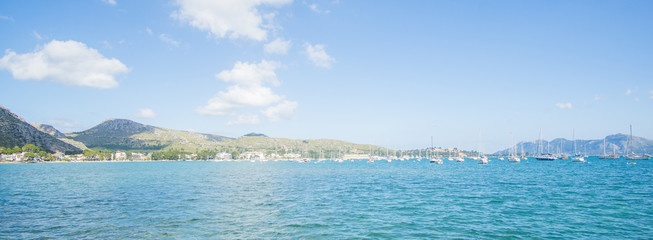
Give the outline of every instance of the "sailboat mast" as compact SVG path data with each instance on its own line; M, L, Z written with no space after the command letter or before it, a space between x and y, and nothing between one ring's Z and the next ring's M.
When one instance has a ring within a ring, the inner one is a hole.
M603 154L605 157L606 153L606 137L604 137L603 150Z
M630 125L630 132L629 141L628 148L629 152L628 150L628 155L631 155L632 151L633 153L632 148L632 125Z
M539 136L538 141L539 139L538 150L537 148L538 155L542 155L543 146L542 145L542 129L540 128Z
M575 130L574 128L573 133L574 149L574 153L572 154L576 155L577 153L577 144L575 138Z
M627 139L626 146L624 150L624 155L626 156L630 155L630 148L632 137L632 125L630 125L630 134L628 138Z
M433 145L433 136L431 136L431 148L429 152L430 155L429 156L430 159L432 157Z

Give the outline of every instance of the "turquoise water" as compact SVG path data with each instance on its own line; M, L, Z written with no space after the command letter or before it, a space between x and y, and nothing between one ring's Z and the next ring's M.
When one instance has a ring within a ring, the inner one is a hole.
M0 239L59 238L97 238L108 239L142 238L295 239L369 239L472 238L586 238L590 239L653 238L653 161L638 161L634 165L622 160L602 160L590 158L588 163L575 163L563 160L544 162L530 160L516 164L495 160L484 166L470 160L461 163L448 161L441 165L409 161L377 162L370 164L363 162L331 162L309 163L283 162L164 162L16 164L0 164Z

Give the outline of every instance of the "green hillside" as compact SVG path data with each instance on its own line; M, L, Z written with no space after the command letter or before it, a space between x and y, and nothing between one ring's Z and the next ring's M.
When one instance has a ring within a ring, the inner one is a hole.
M129 120L123 119L109 119L90 129L80 132L67 134L67 137L83 143L90 148L94 148L129 151L138 150L149 151L179 149L190 152L208 149L217 149L220 142L229 139L222 136L184 131L173 130L146 125Z
M16 146L21 147L27 144L33 144L42 150L51 153L58 151L66 153L81 153L80 149L62 141L49 134L43 132L31 125L21 118L2 106L0 106L0 147L12 148Z

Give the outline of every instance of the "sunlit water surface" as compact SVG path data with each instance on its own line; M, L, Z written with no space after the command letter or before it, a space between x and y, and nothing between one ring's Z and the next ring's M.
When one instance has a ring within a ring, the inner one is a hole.
M21 239L47 237L62 238L100 238L104 239L149 238L326 239L390 238L395 239L438 238L649 238L653 237L653 161L641 161L631 164L624 160L603 160L590 158L587 164L561 160L546 162L530 160L515 164L494 159L487 165L480 165L471 160L460 163L446 160L442 165L411 161L376 162L369 164L362 161L338 163L334 162L169 162L0 164L0 239Z

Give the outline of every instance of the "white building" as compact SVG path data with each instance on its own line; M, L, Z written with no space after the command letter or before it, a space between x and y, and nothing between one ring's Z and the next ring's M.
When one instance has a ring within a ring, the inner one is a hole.
M0 157L4 161L22 161L24 160L24 156L23 153L19 153L21 154L1 154Z
M301 158L301 154L293 153L286 153L285 155L284 153L284 158L289 159L299 159Z
M232 155L230 153L222 152L217 154L216 154L215 158L217 159L215 160L232 160Z
M265 159L265 154L261 152L244 152L246 153L242 153L239 155L239 159L248 160L261 160Z
M121 160L126 160L127 158L127 154L125 152L117 151L116 151L114 156L115 156L114 160L120 161Z

